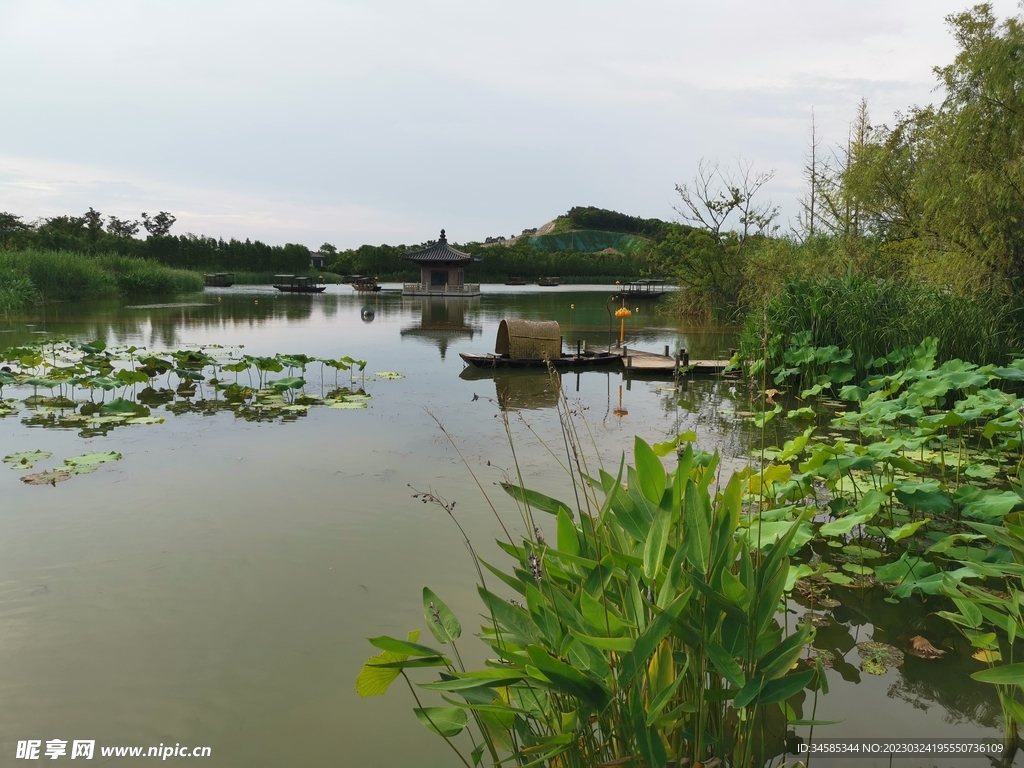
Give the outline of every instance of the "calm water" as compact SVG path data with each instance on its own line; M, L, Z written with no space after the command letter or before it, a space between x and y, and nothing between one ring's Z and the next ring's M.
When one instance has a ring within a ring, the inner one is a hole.
M415 490L432 490L457 503L458 518L487 560L503 562L491 542L499 528L470 473L471 468L511 528L520 518L497 484L513 464L499 408L515 408L511 421L518 460L532 487L563 497L562 446L554 391L545 376L474 377L464 370L458 351L490 351L501 317L557 318L567 340L608 343L607 287L494 288L471 300L404 299L396 294L357 296L345 285L318 296L281 296L261 287L224 289L160 304L99 303L50 306L36 316L0 322L0 348L51 335L166 350L184 345L242 345L248 354L298 353L369 360L363 385L372 398L366 410L315 409L290 421L247 421L225 412L207 416L155 407L165 424L116 427L102 434L24 424L25 412L0 419L2 453L40 449L54 453L37 471L84 452L117 450L124 459L57 486L29 487L12 471L0 468L0 764L9 764L17 739L96 739L99 745L210 745L209 766L451 766L445 746L414 720L410 695L396 684L386 697L359 701L353 679L372 649L364 638L424 627L419 591L428 584L457 612L467 630L479 624L475 572L453 524L438 510L411 498ZM827 734L872 737L997 734L995 702L982 687L965 685L969 662L952 653L939 662L915 659L879 678L859 673L855 642L872 639L896 643L924 633L937 645L950 633L921 611L883 603L881 594L849 592L817 644L837 654L831 694L818 702L817 719L844 720ZM713 379L689 382L677 398L666 381L624 381L618 373L564 374L560 384L587 421L591 450L612 465L636 434L651 442L694 428L702 448L719 447L729 467L743 467L749 444L736 411L746 410L746 393ZM643 305L628 323L628 343L652 351L683 346L698 358L726 357L735 340L727 330L679 329ZM441 420L470 465L464 466L432 419ZM315 365L307 377L311 391L322 386ZM404 373L404 380L384 380L373 372ZM464 635L463 655L474 655L474 641Z

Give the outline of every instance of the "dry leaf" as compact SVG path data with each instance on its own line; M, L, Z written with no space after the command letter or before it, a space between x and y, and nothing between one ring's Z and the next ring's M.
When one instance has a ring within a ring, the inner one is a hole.
M973 658L985 662L992 662L1001 660L1001 652L994 650L980 649L973 654Z
M915 636L910 639L911 645L910 654L925 659L936 659L941 658L945 655L946 651L937 648L926 638L922 636Z
M71 471L59 470L54 471L47 471L25 475L21 477L22 482L31 485L51 485L55 486L56 484L70 479L72 475Z
M775 401L774 398L778 395L785 393L773 388L771 389L767 389L764 394L768 403L774 405Z

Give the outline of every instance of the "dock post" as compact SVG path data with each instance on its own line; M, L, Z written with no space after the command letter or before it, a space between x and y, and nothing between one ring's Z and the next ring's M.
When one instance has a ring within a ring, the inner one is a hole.
M681 350L677 349L674 363L673 374L674 390L678 392L679 386L679 380L681 357Z
M664 356L668 357L670 356L669 351L669 345L666 344L664 347Z
M687 368L690 364L689 359L689 352L687 349L683 349L682 352L683 365Z
M585 353L587 349L587 344L586 340L583 340L582 343L582 348Z

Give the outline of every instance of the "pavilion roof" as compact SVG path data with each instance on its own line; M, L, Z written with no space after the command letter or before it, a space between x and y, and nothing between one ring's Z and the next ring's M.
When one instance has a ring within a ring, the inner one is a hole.
M470 254L462 252L451 247L447 241L444 228L442 229L438 240L432 245L425 249L403 255L402 259L414 262L418 264L433 263L441 263L455 265L472 263L474 257Z

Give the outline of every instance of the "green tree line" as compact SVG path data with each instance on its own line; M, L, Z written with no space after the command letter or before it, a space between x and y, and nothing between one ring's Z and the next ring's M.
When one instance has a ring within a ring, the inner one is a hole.
M208 271L218 270L235 271L298 273L310 270L310 256L307 247L296 244L272 246L256 240L218 239L190 234L174 235L169 232L176 220L172 214L162 211L152 216L144 212L141 221L122 220L114 216L105 216L91 207L81 216L66 215L46 218L34 223L24 222L21 216L5 212L0 213L0 249L60 251L93 255L112 254L148 259L175 268ZM141 229L147 233L144 239L137 237Z

